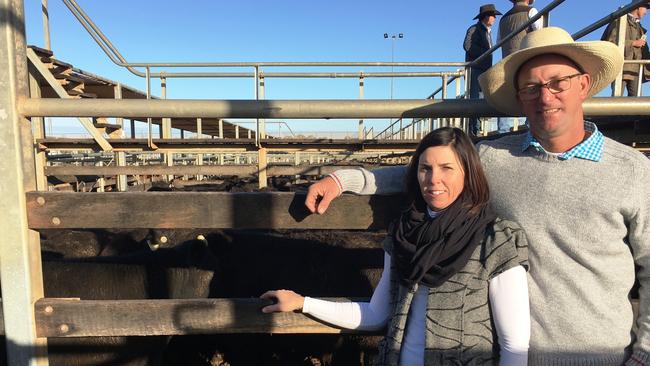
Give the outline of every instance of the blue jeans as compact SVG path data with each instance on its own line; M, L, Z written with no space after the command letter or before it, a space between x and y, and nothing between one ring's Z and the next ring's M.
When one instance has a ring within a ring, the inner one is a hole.
M470 80L469 95L469 99L479 99L480 94L481 90L480 85L478 81L478 77L485 71L483 70L474 68L470 68ZM479 118L473 117L469 119L469 123L470 131L473 135L477 136L481 129L481 123Z

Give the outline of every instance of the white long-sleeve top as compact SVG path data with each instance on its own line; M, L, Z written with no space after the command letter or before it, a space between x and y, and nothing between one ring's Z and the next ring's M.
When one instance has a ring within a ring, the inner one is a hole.
M521 266L516 266L502 273L490 280L488 290L491 307L500 347L500 366L526 366L530 333L530 318L526 269ZM367 330L378 330L385 326L390 315L389 304L390 300L391 259L389 253L384 254L384 272L369 302L334 302L306 297L302 311L328 323L348 329ZM426 307L429 288L420 285L413 299L400 355L400 365L424 365Z

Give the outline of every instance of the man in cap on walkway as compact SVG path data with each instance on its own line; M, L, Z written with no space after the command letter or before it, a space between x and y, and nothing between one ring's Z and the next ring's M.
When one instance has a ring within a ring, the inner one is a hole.
M593 366L618 365L635 366L650 365L650 183L650 160L637 151L603 136L594 124L584 120L582 103L611 83L622 70L623 58L616 45L605 41L575 42L567 32L559 28L549 27L527 34L522 41L521 49L507 56L483 74L480 79L486 99L496 109L507 114L527 116L530 127L528 132L481 143L478 147L490 186L492 204L498 216L514 220L526 231L529 243L529 279L531 326L529 365L588 365ZM403 191L404 166L369 171L362 169L340 170L312 185L306 199L306 205L313 212L323 213L331 201L344 190L364 194L384 194ZM629 297L635 280L639 280L639 313L635 320ZM631 327L635 321L638 328L634 334Z
M495 7L493 3L480 6L479 13L473 18L479 20L467 29L463 45L465 52L465 62L472 62L492 47L493 43L491 33L491 28L495 21L497 15L502 15ZM492 55L491 54L479 63L470 67L470 76L469 99L478 99L481 91L478 81L478 77L485 71L492 66ZM480 122L478 118L470 118L470 127L471 131L475 136L479 134L480 128Z

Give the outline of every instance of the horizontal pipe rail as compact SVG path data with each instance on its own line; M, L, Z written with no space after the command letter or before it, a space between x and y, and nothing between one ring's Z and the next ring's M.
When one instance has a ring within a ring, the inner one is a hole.
M79 22L105 53L113 63L119 66L125 67L134 74L141 77L146 77L144 72L134 69L135 67L148 68L205 67L278 67L283 66L292 67L297 66L301 67L322 66L364 66L369 67L374 66L378 67L383 66L417 67L428 66L434 67L455 66L466 66L465 62L195 62L175 63L165 62L159 63L143 62L137 63L127 62L117 49L83 10L75 0L63 0L64 3ZM152 73L148 76L158 78L163 77L170 78L177 77L176 73L162 73ZM200 73L196 73L193 77L203 76ZM185 73L185 77L193 73Z
M259 78L358 78L362 77L367 78L408 77L440 77L447 75L454 77L460 73L456 72L447 72L442 71L438 72L259 72ZM255 77L255 72L177 72L172 74L174 78L195 78L199 77L212 78L251 78ZM169 77L170 73L160 72L161 77Z
M116 100L84 99L68 100L28 98L21 98L18 102L18 111L26 117L113 117L136 118L148 117L163 118L288 118L319 119L338 118L401 118L472 117L496 117L505 115L492 108L484 99L466 100L459 99L439 100L170 100ZM586 116L650 115L650 97L607 97L605 98L591 98L583 103Z

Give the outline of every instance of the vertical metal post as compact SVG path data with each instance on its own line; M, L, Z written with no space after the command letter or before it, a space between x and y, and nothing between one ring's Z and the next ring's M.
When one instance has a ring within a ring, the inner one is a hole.
M264 100L265 98L265 79L263 75L259 75L259 83L258 100ZM265 139L266 137L266 120L264 119L259 119L258 127L259 131L259 139ZM277 137L280 138L280 136Z
M0 71L0 112L0 122L3 126L0 130L0 155L0 185L3 197L0 201L0 222L2 222L3 234L0 240L0 280L2 284L2 302L6 343L7 365L48 365L46 339L36 337L36 321L33 309L35 300L43 297L43 288L39 238L38 233L28 228L25 192L36 189L36 180L34 172L33 138L29 121L19 114L17 110L18 101L29 96L28 85L29 80L26 53L23 0L0 0Z
M197 126L196 124L197 130L197 139L201 139L202 137L202 118L197 118L196 120ZM199 152L197 155L196 160L196 165L201 166L203 165L203 154ZM203 180L204 176L199 174L196 177L197 180Z
M471 75L471 71L469 67L465 67L464 71L465 91L465 99L470 99L469 92ZM463 117L463 127L464 132L468 134L470 133L469 118L465 117L464 119Z
M118 191L122 192L127 190L128 183L126 175L117 175L116 178L116 187ZM126 166L126 152L115 152L116 159L116 163L118 167ZM122 99L122 90L121 83L114 86L114 99ZM120 138L124 138L124 119L121 117L116 118L116 123L121 126L120 134Z
M550 25L550 16L551 12L548 12L542 17L543 21L543 27L549 27Z
M32 117L31 120L34 133L34 152L36 160L35 162L36 176L36 189L40 191L48 191L47 180L45 174L45 167L47 164L45 151L40 150L36 142L37 139L41 139L45 137L44 117ZM29 73L30 93L31 98L41 98L41 91L39 83L32 72Z
M134 139L135 139L136 135L135 126L135 120L131 119L130 122L130 130L131 138Z
M364 79L363 72L361 72L359 78L359 99L364 99ZM359 140L363 140L365 138L364 133L364 120L360 118L358 125L358 138Z
M642 85L644 77L644 69L645 65L641 63L638 66L638 70L637 87L637 92L636 96L640 96L642 95L643 87Z
M163 117L162 120L161 139L167 139L171 138L171 118ZM167 94L166 77L162 76L160 77L161 89L161 99L167 99ZM173 158L174 154L170 152L166 152L164 155L164 159L166 166L170 167L174 165ZM165 181L170 182L174 179L174 175L165 175Z
M462 88L461 81L460 77L457 77L456 80L455 84L456 88L455 93L455 97L457 98L461 95L462 91ZM456 127L462 127L462 119L460 118L455 118L454 123Z
M240 135L239 134L239 125L234 125L235 129L235 139L239 139Z
M223 129L223 121L222 119L218 119L219 131L219 138L223 139L224 138Z
M41 1L42 5L43 30L44 32L44 45L45 49L51 50L51 43L50 34L49 21L48 0L43 0Z
M146 77L146 94L147 100L151 99L151 95L150 74L150 68L148 67L147 66L145 71ZM148 131L148 135L147 139L148 147L152 148L153 146L152 135L152 119L151 117L147 117Z
M443 100L447 99L448 76L447 74L443 74L442 81L442 98ZM443 119L445 127L446 126L450 125L449 124L450 119L449 118L444 118L446 119Z
M618 35L617 44L621 53L624 55L627 24L627 14L623 14L619 19L618 28ZM617 77L614 82L613 92L612 96L622 96L623 92L622 87L623 82L622 81L622 71Z

